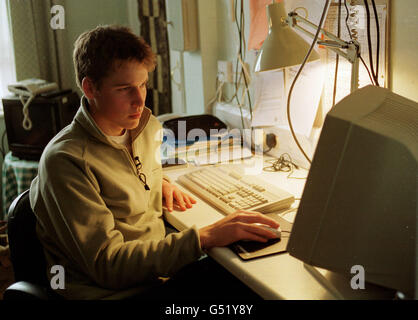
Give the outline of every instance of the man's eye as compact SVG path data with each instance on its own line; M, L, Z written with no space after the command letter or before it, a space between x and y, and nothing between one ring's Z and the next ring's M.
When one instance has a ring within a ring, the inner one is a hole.
M118 91L126 91L130 90L130 87L122 87L124 88L119 88Z

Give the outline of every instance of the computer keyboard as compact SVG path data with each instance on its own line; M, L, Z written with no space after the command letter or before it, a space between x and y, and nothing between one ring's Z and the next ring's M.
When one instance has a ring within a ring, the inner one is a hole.
M278 211L290 207L295 200L293 195L288 192L270 184L263 180L259 179L252 175L241 175L232 169L225 166L207 167L196 170L180 176L177 181L185 187L202 198L202 199L220 210L227 215L239 210L246 210L257 211L263 213L268 213Z

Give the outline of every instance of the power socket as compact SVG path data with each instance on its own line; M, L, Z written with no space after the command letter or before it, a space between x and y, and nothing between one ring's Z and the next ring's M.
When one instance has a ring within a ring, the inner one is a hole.
M269 134L274 134L276 142L276 146L267 152L268 155L278 158L284 153L288 153L291 157L293 162L299 166L306 169L310 169L310 164L303 155L297 146L291 134L289 129L272 126L272 127L265 128L266 137ZM319 135L318 129L313 128L310 138L303 135L296 133L299 142L310 159L312 159L315 150Z
M275 134L273 133L267 133L264 137L264 142L266 146L265 145L264 149L268 149L268 151L269 151L275 147L276 147L277 143L277 138Z
M233 65L231 61L227 61L219 60L218 63L218 77L219 81L221 81L231 83L233 82Z

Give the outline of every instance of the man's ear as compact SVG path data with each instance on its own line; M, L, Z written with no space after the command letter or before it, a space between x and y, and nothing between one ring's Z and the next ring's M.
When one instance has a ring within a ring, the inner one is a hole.
M83 91L85 95L89 100L93 100L95 95L97 94L97 90L94 83L93 82L90 78L86 77L84 77L81 84L82 86Z

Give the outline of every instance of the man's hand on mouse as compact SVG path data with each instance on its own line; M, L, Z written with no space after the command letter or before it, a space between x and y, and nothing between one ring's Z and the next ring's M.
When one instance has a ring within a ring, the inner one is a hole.
M269 226L273 228L278 228L279 224L274 220L258 212L241 210L229 215L213 224L199 229L200 240L202 249L209 249L216 246L220 247L225 246L240 240L249 240L263 242L276 238L276 235L262 226L255 224L257 223Z
M173 205L176 204L180 209L180 210L184 211L188 208L192 208L192 205L196 203L196 200L188 194L184 193L176 186L172 184L165 180L163 180L162 185L162 192L164 204L170 212L173 211Z

